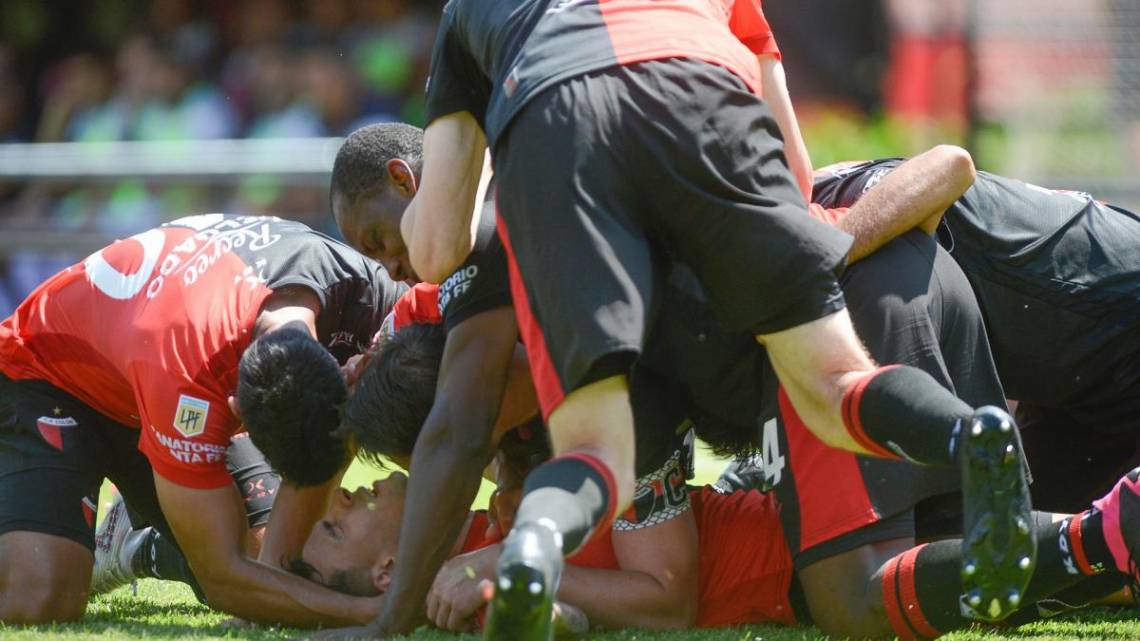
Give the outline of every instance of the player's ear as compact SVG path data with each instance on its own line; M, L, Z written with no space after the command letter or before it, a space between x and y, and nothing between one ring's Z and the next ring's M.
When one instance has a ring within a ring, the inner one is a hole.
M391 575L394 564L394 557L390 556L386 556L377 561L371 569L371 578L374 588L381 594L385 593L391 582Z
M241 416L238 404L235 396L227 396L227 404L233 415L237 418L240 423L241 420Z
M417 185L415 176L409 164L405 161L399 158L392 158L386 164L387 169L391 183L398 192L405 197L410 198L414 196L417 190Z

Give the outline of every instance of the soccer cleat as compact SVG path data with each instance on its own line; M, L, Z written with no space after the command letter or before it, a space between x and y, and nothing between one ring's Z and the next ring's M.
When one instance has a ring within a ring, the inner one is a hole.
M558 533L551 528L539 523L525 523L515 527L505 542L499 560L494 592L484 633L485 641L550 641L553 637L553 604L564 562Z
M1105 542L1112 556L1117 570L1130 576L1135 583L1140 574L1137 562L1140 557L1140 468L1135 468L1122 477L1107 495L1093 502L1093 507L1102 513L1102 524Z
M121 586L134 582L137 578L131 568L131 559L144 537L137 534L132 537L132 526L125 503L121 496L117 496L97 530L95 536L94 564L90 586L90 594L95 595L109 592Z
M1013 419L1003 410L989 406L978 409L964 426L959 445L963 497L962 590L962 611L973 618L991 622L1003 619L1018 608L1035 566L1037 549L1030 527L1032 517L1027 474L1019 433Z

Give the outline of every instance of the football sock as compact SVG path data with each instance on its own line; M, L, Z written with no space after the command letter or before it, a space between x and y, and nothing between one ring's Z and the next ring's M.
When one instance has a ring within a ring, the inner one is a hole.
M537 468L528 475L523 488L524 494L515 519L515 528L527 523L547 522L561 535L563 554L568 556L580 548L594 531L603 531L613 521L617 494L613 476L607 465L594 457L580 453L571 453L553 459Z
M205 596L194 576L183 554L170 538L165 536L154 527L148 527L131 533L130 536L138 535L142 537L142 543L131 559L131 570L136 576L178 581L190 586L200 602L205 603Z
M942 634L970 625L974 620L963 615L961 605L961 539L952 539L917 546L889 560L882 570L882 588L883 604L892 628L900 639L934 638ZM1068 521L1053 522L1051 514L1035 512L1033 527L1038 547L1037 565L1021 602L1028 606L1088 579L1075 566L1072 560Z
M927 373L914 367L894 365L880 368L869 373L846 391L842 401L842 418L848 432L857 443L874 456L908 460L918 463L936 465L956 465L956 440L960 426L974 413L974 409L956 397Z
M1064 527L1063 539L1068 546L1070 558L1068 562L1075 572L1088 576L1099 574L1109 569L1115 569L1115 562L1105 538L1103 523L1103 513L1095 507L1067 518L1062 522Z

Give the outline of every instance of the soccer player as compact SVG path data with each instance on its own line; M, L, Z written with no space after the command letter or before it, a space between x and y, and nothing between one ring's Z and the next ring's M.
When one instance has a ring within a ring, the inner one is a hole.
M340 420L336 408L347 392L338 364L366 346L401 290L376 263L301 224L273 218L212 215L185 218L110 245L41 284L0 327L0 509L0 622L37 623L77 619L85 609L92 565L94 497L105 477L113 481L131 508L179 545L211 606L251 620L301 625L340 624L369 620L380 604L373 600L348 598L301 581L271 564L260 564L246 554L246 509L223 460L231 438L244 421L255 444L269 456L285 447L295 451L278 456L286 483L277 494L272 522L262 542L261 557L272 562L298 551L308 530L322 512L335 482L305 488L313 476L329 477L346 464L347 447L330 433ZM306 433L308 449L278 439Z
M923 205L918 198L909 205L911 219L931 214L930 222L942 221L938 237L968 277L982 309L999 374L1008 397L1017 401L1017 417L1024 429L1026 452L1034 472L1034 503L1051 511L1072 512L1105 493L1125 471L1138 465L1136 416L1140 403L1140 215L1080 192L1050 189L980 171L975 185L947 207L940 203ZM817 177L815 200L825 207L848 207L879 191L875 187L907 164L899 158L826 167Z
M862 348L849 321L836 275L850 246L848 237L805 216L806 205L784 158L775 120L761 98L765 87L759 57L774 57L774 44L757 1L688 0L683 2L506 0L496 3L454 0L445 9L430 67L422 180L402 224L414 271L431 283L446 280L472 249L476 188L485 149L490 148L498 187L499 229L509 257L515 308L557 457L529 476L516 527L504 546L487 638L546 638L550 596L557 584L561 562L629 501L633 487L633 432L628 390L629 369L642 349L661 275L657 258L664 253L692 267L725 329L750 333L763 343L792 403L813 432L833 448L965 469L967 544L982 567L967 580L994 602L1023 587L1031 568L999 567L1032 549L1015 524L1028 516L1028 494L1018 460L1003 453L1018 446L1012 419L996 408L977 413L920 370L911 367L877 368ZM421 595L406 593L397 574L397 597L387 601L376 627L387 633L408 629L401 615ZM416 563L434 567L443 552L422 546L413 550ZM977 615L990 620L1008 612L1008 604ZM992 491L1009 483L1016 491Z

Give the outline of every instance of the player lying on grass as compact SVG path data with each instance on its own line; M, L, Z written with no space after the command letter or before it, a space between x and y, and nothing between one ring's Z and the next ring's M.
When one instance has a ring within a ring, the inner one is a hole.
M507 368L515 353L519 333L512 307L505 248L495 233L495 209L488 203L473 226L475 248L464 265L442 283L439 307L449 334L435 398L411 466L442 471L422 479L411 473L412 512L406 520L401 558L412 558L417 568L443 552L426 532L457 532L456 514L467 508L477 489L477 480L493 451L490 435L503 393ZM335 218L349 243L384 262L392 273L415 279L399 227L408 201L416 194L422 155L422 131L403 125L380 125L356 131L340 150L334 169L331 194ZM951 176L898 176L899 183L913 179L925 186L925 193L945 194L949 204L971 178L968 173ZM858 228L864 237L857 241L870 245L889 233L876 224L879 207L898 207L898 203L886 202L855 208L852 220L868 221ZM394 589L402 600L402 591L420 595L428 590L423 576L401 577L398 569ZM894 217L882 217L895 225Z
M940 217L939 239L964 271L977 295L1006 395L1018 402L1016 413L1035 478L1032 486L1035 506L1057 511L1073 511L1106 492L1123 472L1139 464L1137 443L1140 405L1140 214L1099 201L1086 193L1048 189L980 171L973 186L947 208L917 197L909 213L910 221L928 211L935 212L925 226L931 229ZM817 174L815 200L826 207L848 207L877 193L876 185L906 165L898 158L826 167Z
M820 588L814 583L807 602L811 613L825 616L833 634L863 638L933 636L971 623L961 613L958 596L962 589L958 572L961 540L955 538L915 547L912 537L909 548L887 561L873 577L859 579L868 590L868 611L857 628L836 628L837 613L845 610L821 609ZM1099 578L1084 578L1114 567L1127 573L1128 553L1123 547L1109 552L1114 536L1140 544L1140 530L1135 523L1115 530L1101 528L1102 515L1127 508L1129 486L1136 484L1127 480L1093 509L1061 523L1058 516L1035 512L1032 526L1041 547L1040 561L1025 595L1017 600L1022 607L1013 617L1021 624L1041 615L1083 605L1121 585L1124 575L1109 571ZM603 581L621 576L601 574L588 592L566 582L558 597L583 610L592 622L608 627L676 625L676 619L645 617L646 612L669 607L657 592L635 584L607 587ZM392 571L398 542L386 537L398 531L390 522L386 527L382 554L363 553L374 562L352 567L347 558L332 560L329 539L345 509L362 509L346 494L347 501L332 509L305 546L305 559L311 566L309 575L340 585L368 585L360 579L351 582L346 576L364 577L377 562ZM429 327L412 326L401 330L383 345L361 380L361 389L398 378L409 384L426 379L422 371L410 378L399 374L410 361L425 366L442 351L444 337ZM490 571L489 557L449 564L437 580L428 602L428 612L437 625L455 630L467 629L469 616L481 601L474 582L464 580L460 571L467 565ZM350 403L345 419L365 447L378 440L398 453L415 444L414 420L428 412L430 398L410 399L404 394L402 418L413 422L399 429L399 420L377 416L379 405ZM755 577L769 576L761 567L771 562L771 569L785 571L792 557L780 529L775 535L780 543L780 556L770 556L768 529L744 531L750 539L714 539L709 543L748 560L751 553L766 555L740 570ZM743 596L731 607L742 607L728 616L716 619L720 624L787 620L771 616L769 584L756 592L756 603ZM651 525L641 531L642 554L657 549L664 559L684 558L686 542L675 538L669 529ZM842 598L842 585L855 583L860 574L848 565L833 565L834 599ZM701 617L706 592L703 581L693 596L699 612L690 625L709 621ZM893 475L900 482L922 482L921 473ZM881 553L881 547L866 545L863 556ZM712 576L702 565L697 573L704 582ZM745 581L746 576L727 574L724 581ZM760 618L747 618L747 604L761 607L751 612ZM584 577L590 573L571 569L566 576ZM698 510L696 523L702 528L708 521ZM801 506L785 505L779 513L800 510ZM699 557L703 565L709 552L701 547ZM925 616L930 615L943 629L934 628ZM830 490L848 500L834 484ZM621 600L621 608L612 608L614 598ZM878 478L885 483L893 477L884 474ZM904 548L902 540L887 542ZM625 569L619 556L615 568ZM389 399L386 408L400 407ZM804 570L796 569L803 584ZM500 515L509 512L497 504Z
M291 483L281 486L259 556L273 561L298 552L310 527L324 510L338 471L347 463L346 445L331 435L346 388L338 364L366 346L401 290L378 264L303 225L274 218L209 215L186 218L115 243L44 282L0 327L0 562L0 622L31 623L74 620L84 613L91 576L95 498L105 477L113 481L135 513L179 545L211 606L249 619L297 625L340 624L369 620L376 612L376 601L350 598L301 580L273 565L259 563L247 554L247 510L225 463L226 450L241 425L239 410L259 449L286 465L279 469ZM308 442L287 441L282 435L297 424L311 428Z

